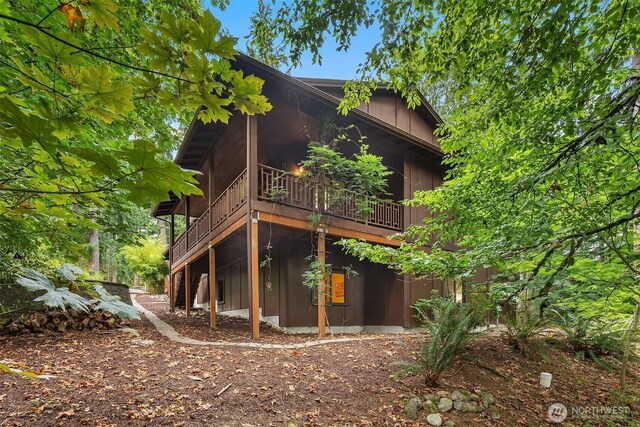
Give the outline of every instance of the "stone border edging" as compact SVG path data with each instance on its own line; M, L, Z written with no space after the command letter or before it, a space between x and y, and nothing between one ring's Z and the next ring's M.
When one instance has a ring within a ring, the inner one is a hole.
M156 328L158 332L170 340L182 344L204 346L229 347L235 347L259 349L300 349L329 344L360 341L365 341L396 338L396 337L385 336L349 338L342 338L330 339L319 341L310 341L301 343L287 344L246 343L241 343L218 341L202 341L186 337L177 332L172 326L162 320L155 314L138 303L136 299L136 295L132 293L132 304L141 311ZM422 336L419 334L399 334L397 338L416 337Z

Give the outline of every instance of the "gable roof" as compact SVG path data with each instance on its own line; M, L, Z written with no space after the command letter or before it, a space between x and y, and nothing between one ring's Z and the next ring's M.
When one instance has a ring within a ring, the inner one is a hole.
M442 119L428 102L422 93L418 90L418 95L421 103L416 107L416 111L434 128L445 122ZM321 89L325 88L340 89L340 91L349 80L321 78L296 77L295 78L312 86ZM386 83L378 83L375 93L384 93L388 95L396 96L401 98L401 96L389 88Z

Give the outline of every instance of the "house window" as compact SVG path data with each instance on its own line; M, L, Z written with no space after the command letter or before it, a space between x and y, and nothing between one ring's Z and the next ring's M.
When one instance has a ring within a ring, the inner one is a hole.
M343 272L333 272L330 274L326 274L325 285L325 305L342 305L346 304L346 298L345 275ZM312 300L314 305L317 305L317 290L313 292Z
M217 290L217 300L218 304L224 304L224 294L225 296L224 287L224 280L222 279L218 279L216 288Z
M330 304L345 304L345 273L331 273L330 284L331 294L330 292L331 299Z

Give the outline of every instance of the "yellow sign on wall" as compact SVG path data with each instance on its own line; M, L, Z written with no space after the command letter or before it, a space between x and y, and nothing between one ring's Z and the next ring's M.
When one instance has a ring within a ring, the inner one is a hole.
M333 304L345 304L345 275L342 273L331 273L331 299Z

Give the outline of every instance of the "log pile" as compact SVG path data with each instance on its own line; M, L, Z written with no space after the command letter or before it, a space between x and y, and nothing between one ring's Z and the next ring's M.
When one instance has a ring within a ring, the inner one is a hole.
M40 333L48 331L59 332L90 330L92 331L112 329L116 327L121 327L125 325L125 321L107 311L93 311L85 312L73 309L64 311L57 309L46 308L29 314L26 314L21 318L6 325L3 331L0 327L0 333L15 335L23 333Z

